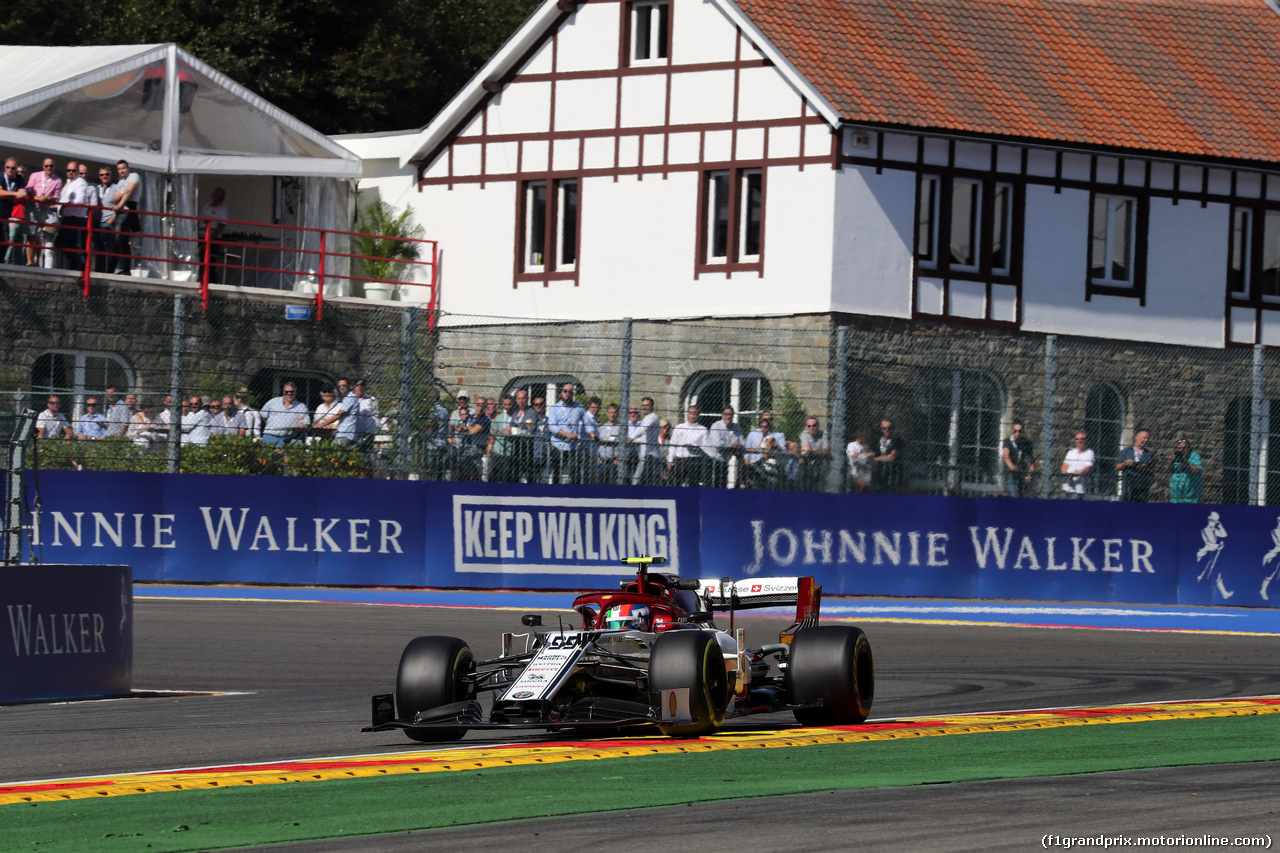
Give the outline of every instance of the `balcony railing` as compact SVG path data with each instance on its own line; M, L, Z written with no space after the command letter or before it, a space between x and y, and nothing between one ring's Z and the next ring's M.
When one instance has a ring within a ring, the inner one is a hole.
M17 264L34 257L35 265L80 271L86 300L93 274L144 269L168 280L198 282L203 310L208 310L211 283L313 293L317 321L322 319L326 292L360 284L367 295L377 287L426 288L425 297L409 300L426 306L433 327L437 304L438 245L436 241L239 220L225 220L139 210L117 212L115 228L98 222L103 207L75 207L86 211L87 219L73 218L43 225L31 219L10 219L0 238L0 255ZM358 252L359 243L370 238L398 249L385 255Z

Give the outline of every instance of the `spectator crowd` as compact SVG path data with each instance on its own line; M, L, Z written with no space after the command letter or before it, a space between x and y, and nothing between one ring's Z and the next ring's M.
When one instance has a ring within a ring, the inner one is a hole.
M843 478L831 483L832 448L817 416L808 416L795 439L776 428L773 413L764 410L746 432L730 405L707 427L697 404L688 406L679 424L660 417L650 396L625 410L594 395L583 406L572 383L563 383L549 408L544 398L521 388L499 398L476 397L459 390L452 411L436 401L414 443L425 450L428 478L503 483L664 485L813 491L902 492L907 487L907 444L890 419L883 419L874 438L858 429L845 448L847 464ZM207 445L224 436L250 437L270 446L322 440L371 452L379 435L386 438L397 415L383 417L365 379L339 379L334 386L322 388L314 411L298 398L297 384L289 382L257 411L250 405L248 388L217 398L194 395L180 401L176 429L182 444ZM150 449L168 442L175 415L168 395L158 404L108 387L102 397L86 396L83 413L73 425L62 412L60 397L50 396L36 423L38 438L92 441L118 436ZM1157 474L1167 473L1170 502L1200 502L1203 485L1204 458L1182 438L1161 466L1149 446L1151 431L1139 428L1113 464L1121 500L1147 502ZM1015 421L1000 447L1000 490L1009 497L1037 497L1038 458L1023 422ZM1098 460L1085 432L1078 431L1058 468L1061 497L1079 500L1090 494Z
M250 405L250 389L243 387L234 393L218 397L192 395L181 400L175 413L170 394L158 403L108 386L100 397L91 394L84 399L84 411L73 425L63 412L60 397L51 394L35 422L38 439L96 441L112 437L123 438L149 450L166 444L175 428L183 445L209 445L224 436L249 437L276 448L290 442L324 440L368 450L385 424L379 413L377 397L366 393L367 381L339 379L335 386L321 390L322 402L312 411L298 397L297 384L285 381L280 395L267 401L259 411Z
M9 264L83 270L91 248L96 272L131 274L136 239L142 230L137 210L144 196L140 175L124 160L95 168L78 160L69 160L61 174L53 157L44 157L39 170L30 170L11 156L4 161L0 191L0 259Z

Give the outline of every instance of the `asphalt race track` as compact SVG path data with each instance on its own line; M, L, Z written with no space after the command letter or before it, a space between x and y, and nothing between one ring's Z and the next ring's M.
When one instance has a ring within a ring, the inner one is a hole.
M137 691L205 691L219 695L181 695L0 708L4 762L0 783L240 763L364 754L385 755L422 748L395 732L362 735L372 693L392 690L399 653L407 639L426 633L461 636L482 656L495 654L503 630L520 631L518 612L480 609L321 603L139 599L136 604L134 686ZM270 850L345 850L488 849L531 842L593 845L642 836L646 846L684 843L693 831L705 850L846 849L852 846L899 850L1032 849L1046 832L1251 834L1280 832L1280 808L1274 801L1275 765L1263 763L814 795L618 813L589 822L546 820L420 834L307 843ZM1280 636L888 623L857 620L867 631L876 655L877 687L873 721L918 716L1280 694ZM786 618L742 616L750 645L773 640ZM792 726L790 714L733 721L747 727ZM517 740L470 734L463 745ZM545 621L554 625L556 611L543 610ZM625 791L618 791L618 808L625 808Z

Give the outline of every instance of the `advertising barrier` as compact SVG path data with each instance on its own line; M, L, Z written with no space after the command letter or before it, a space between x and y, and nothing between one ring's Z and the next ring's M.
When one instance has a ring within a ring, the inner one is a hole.
M0 587L0 702L61 698L84 698L126 694L131 690L132 646L132 576L128 566L102 565L6 566Z
M61 471L41 473L41 523L28 530L28 547L57 562L128 562L139 580L574 590L621 574L620 559L641 553L669 558L669 570L691 577L813 574L829 594L1264 606L1280 603L1280 510L1266 507L1152 504L1026 499L804 493L703 489L593 487L143 474Z

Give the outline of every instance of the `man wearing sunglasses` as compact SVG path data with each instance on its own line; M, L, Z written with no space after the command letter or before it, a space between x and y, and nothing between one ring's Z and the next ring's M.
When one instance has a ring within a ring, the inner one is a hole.
M14 206L25 196L24 184L19 180L17 171L18 167L17 161L13 158L8 158L4 164L3 170L0 174L0 229L0 237L7 238L11 231L9 220L13 215ZM16 250L12 247L5 247L4 251L0 253L0 257L12 259L16 257Z
M54 267L54 255L53 246L58 224L58 215L56 206L62 191L63 181L55 174L55 161L47 156L42 163L42 171L30 177L26 185L27 194L33 201L29 204L29 213L34 231L33 237L39 248L39 265L50 269Z
M84 403L85 411L78 421L74 437L78 440L101 440L107 436L107 418L99 409L97 397L89 397Z
M1016 421L1012 427L1012 434L1002 443L1002 459L1005 490L1007 495L1013 497L1027 497L1031 495L1032 475L1035 471L1033 443L1027 437L1022 423Z
M87 181L85 167L75 161L70 161L66 168L66 179L59 197L60 207L60 225L54 244L61 252L62 268L72 270L83 270L86 257L89 206L97 204L99 200L98 193Z

